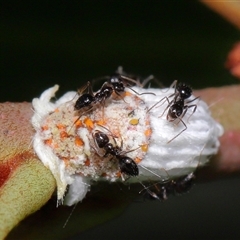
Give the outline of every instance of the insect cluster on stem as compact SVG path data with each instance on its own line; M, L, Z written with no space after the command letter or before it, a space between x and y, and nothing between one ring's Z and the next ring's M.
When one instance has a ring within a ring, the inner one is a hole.
M74 106L74 110L79 112L79 118L89 112L94 111L98 104L103 108L103 118L104 116L104 108L105 102L111 98L114 93L120 100L125 101L123 95L127 86L137 95L148 94L155 94L150 92L140 94L130 87L131 84L140 85L140 81L135 80L123 75L117 73L109 77L108 76L108 81L103 83L101 87L97 92L93 93L92 87L90 82L86 82L88 83L78 91L79 96ZM149 112L161 103L167 102L167 105L164 110L158 117L162 117L167 110L166 120L169 122L173 122L177 125L180 121L185 128L167 142L167 144L171 142L181 134L187 130L187 126L183 119L189 109L193 108L191 115L187 118L189 119L196 110L198 105L191 103L200 98L197 97L190 100L189 99L192 95L192 90L190 86L180 82L174 81L170 88L174 88L174 92L158 100L154 105L147 109L147 112ZM131 150L123 151L123 140L121 140L121 146L118 145L114 136L110 130L107 127L101 126L105 131L95 130L92 135L94 146L91 146L100 157L104 158L110 155L111 157L110 161L114 158L118 160L118 165L121 173L131 177L136 177L139 173L139 169L137 163L131 158L127 156L127 153L135 150ZM192 184L195 177L193 172L183 177L181 177L175 180L173 179L161 184L153 184L155 191L151 190L150 187L146 187L143 183L141 183L148 194L155 199L166 199L168 195L174 192L180 193L188 190ZM101 155L99 149L104 151Z

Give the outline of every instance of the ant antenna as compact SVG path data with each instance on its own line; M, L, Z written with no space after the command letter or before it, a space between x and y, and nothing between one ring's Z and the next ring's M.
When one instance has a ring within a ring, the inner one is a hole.
M159 175L153 171L141 165L137 165L139 166L145 170L151 173L155 176L159 178L159 179L163 179L164 182L164 179ZM165 172L167 171L165 170L164 170Z
M171 103L168 98L169 97L164 97L161 99L147 110L147 114L149 112L162 101L165 99L166 100L159 106L162 106L165 102L166 101L168 101L168 105L165 109L163 113L158 117L160 117L164 114L167 109L167 107L168 109Z

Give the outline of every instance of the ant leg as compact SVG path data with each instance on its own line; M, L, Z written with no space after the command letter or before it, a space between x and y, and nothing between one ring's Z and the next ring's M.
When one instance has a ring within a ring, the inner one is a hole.
M159 80L154 77L154 75L150 75L150 76L143 80L142 84L141 85L142 88L144 88L149 81L153 80L156 85L161 89L166 87L159 81ZM151 86L151 82L148 86L149 89Z
M135 110L132 110L132 111L128 113L128 117L133 117L135 114Z
M165 97L168 102L168 105L167 106L163 112L158 118L161 118L163 116L167 109L169 109L171 105L174 101L175 100L169 101L168 97ZM168 116L167 115L167 117L168 117Z
M123 155L124 153L124 155L128 153L132 152L142 147L143 146L140 146L134 149L132 149L128 151L122 151L121 154ZM123 141L121 141L121 148L122 150L122 145Z
M169 96L170 97L174 96L176 93L176 89L178 80L174 80L174 81L166 91L162 91L163 93L167 93L168 92L170 88L174 88L174 93Z
M155 79L154 75L152 75L148 76L146 79L145 78L141 84L140 82L140 85L143 89L145 87L148 82L154 79Z
M74 122L68 131L68 133L69 133L77 121L84 115L89 112L94 108L92 107L90 108L86 111L81 114Z
M91 143L90 146L93 150L94 148L94 150L98 156L102 158L102 157L106 157L106 154L100 154L99 152L95 147L95 146L94 147ZM97 145L96 144L94 140L94 145Z
M176 138L187 129L187 127L183 120L180 118L178 118L183 124L185 128L177 134L177 135L167 142L168 145L170 142L171 142Z
M88 89L88 93L93 96L94 96L94 93L91 85L89 85Z
M199 100L200 100L200 96L196 97L193 99L185 102L185 104L188 104L198 99Z
M105 100L107 99L104 98L100 103L102 106L102 118L103 122L105 122L104 119L104 114Z
M87 84L86 84L81 88L77 90L78 94L80 95L87 89L88 89L88 93L89 93L89 89L91 85L90 81L88 81Z
M160 200L160 199L155 192L154 192L149 189L151 186L148 186L148 187L143 184L144 183L139 182L143 187L143 189L138 193L141 194L145 189L146 191L151 197L155 199Z
M149 169L141 165L138 165L138 166L151 173L155 176L159 178L160 179L162 179L161 182L162 183L168 182L170 177L169 176L165 169L164 170L167 174L168 175L168 179L167 180L162 178L162 177L153 171L152 171Z
M126 104L128 104L124 99L124 97L120 94L118 92L114 91L116 95L120 97Z
M137 81L133 79L120 74L119 74L122 79L126 80L135 84L138 86L139 86L139 85L138 81Z
M119 138L111 132L108 128L102 125L98 124L97 125L103 128L110 133L110 135L114 138L112 139L117 138ZM115 141L114 139L114 141L117 146L117 143Z
M188 106L188 108L186 109L193 108L193 110L189 117L188 116L187 123L192 115L193 115L197 108L197 105L195 104L193 105Z
M163 98L156 103L147 110L147 114L149 112L162 101L165 99L165 100L160 106L164 104L166 100L168 101L168 105L164 112L165 112L168 107L169 107L170 103L167 97L165 97Z
M169 88L174 88L174 89L176 93L176 89L178 81L179 80L174 80L172 84L171 84Z
M155 96L157 95L151 92L149 92L139 93L130 87L127 87L136 94L138 95L151 94Z

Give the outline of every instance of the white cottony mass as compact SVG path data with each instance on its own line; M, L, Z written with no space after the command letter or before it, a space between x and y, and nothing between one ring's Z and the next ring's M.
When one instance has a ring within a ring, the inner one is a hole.
M200 98L196 99L193 95L174 108L172 114L178 114L177 110L182 110L176 119L170 117L169 108L180 98L175 98L175 89L146 89L134 86L133 90L127 88L122 96L114 95L102 102L94 102L90 108L86 107L80 110L74 108L76 101L80 96L75 92L68 92L55 102L51 101L58 89L58 84L43 92L40 98L33 99L34 116L32 118L32 123L36 131L33 143L34 148L38 156L45 166L50 169L56 180L58 197L60 203L65 199L65 204L72 205L82 200L90 189L91 181L123 181L134 182L154 180L159 181L186 175L208 162L210 156L217 153L219 146L219 138L223 133L223 127L212 118L207 105ZM66 195L66 189L69 184L69 189Z

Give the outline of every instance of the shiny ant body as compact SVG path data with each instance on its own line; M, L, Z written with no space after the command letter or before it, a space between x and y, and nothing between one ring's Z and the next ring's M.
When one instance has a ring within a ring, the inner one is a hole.
M88 84L83 88L84 89L79 91L81 95L77 100L74 107L75 110L80 110L85 107L91 106L92 110L93 105L92 107L91 105L95 104L99 102L101 103L110 97L114 91L117 95L121 95L125 90L125 86L126 87L123 81L123 77L119 74L114 74L109 78L108 82L105 82L97 93L94 95L90 82L86 83ZM81 94L81 93L85 91L87 89L88 89L88 93Z
M100 90L95 94L93 92L90 81L89 81L85 87L79 91L80 96L77 100L74 106L74 108L77 112L78 111L84 108L88 107L88 110L86 111L90 111L94 106L94 104L103 102L111 96L113 92L113 88L106 83L104 83ZM88 92L83 94L81 93L88 89Z
M185 123L182 119L185 115L188 110L188 109L193 108L193 110L191 114L188 119L193 115L197 108L197 105L195 104L190 105L188 104L192 102L199 98L200 97L197 97L191 100L187 101L185 100L191 97L192 93L192 89L187 85L183 83L177 83L176 81L174 82L175 86L175 91L173 100L169 103L167 108L169 108L167 116L167 120L171 122L172 122L178 119L180 121L181 121L185 128L176 135L175 137L168 141L168 143L169 143L177 137L183 132L187 129L187 127Z
M162 98L162 99L155 104L149 109L148 108L148 112L154 107L164 100L168 102L167 106L163 112L159 117L161 117L166 111L168 109L167 117L166 117L169 122L173 122L177 120L179 120L177 124L181 121L185 128L181 131L175 136L170 140L166 143L170 143L172 141L187 129L187 125L185 123L182 119L185 115L188 110L188 109L193 108L192 114L191 114L188 119L189 119L194 112L195 112L197 108L196 104L189 105L189 104L197 99L199 99L199 97L197 97L191 100L187 101L187 99L191 97L192 93L192 88L184 83L179 83L176 81L174 81L170 88L174 87L175 88L174 93L167 97ZM169 98L170 98L173 97L173 98L170 102Z
M94 94L90 82L88 82L86 86L79 90L80 97L77 100L73 108L77 111L81 110L82 108L89 107L88 111L90 111L94 106L94 104L99 103L105 102L108 98L110 98L113 92L117 95L121 97L121 94L125 92L125 88L129 85L125 82L128 81L137 84L137 80L136 82L135 80L119 74L117 73L116 73L109 77L108 76L108 81L103 84L99 91L98 90L96 94ZM134 89L130 88L132 91L138 95L148 94L152 94L156 95L153 93L137 93ZM81 94L87 89L89 89L87 93Z
M113 138L114 141L116 146L115 146L111 143L110 142L108 135L102 132L97 130L93 135L94 140L98 148L101 148L105 150L105 155L104 153L103 157L108 157L106 156L110 155L116 158L118 161L119 166L121 173L123 173L130 176L136 176L139 174L139 170L137 165L134 161L134 160L129 157L128 158L125 154L128 152L123 152L122 149L122 143L120 148L119 146L118 146L114 137Z
M196 177L194 173L195 172L193 172L186 175L169 181L164 183L156 183L149 187L146 187L146 186L142 184L142 185L148 194L148 196L150 199L157 200L167 200L169 196L170 195L183 194L189 191L192 187L194 183L194 181ZM153 186L155 188L152 190ZM140 194L142 192L141 190Z

